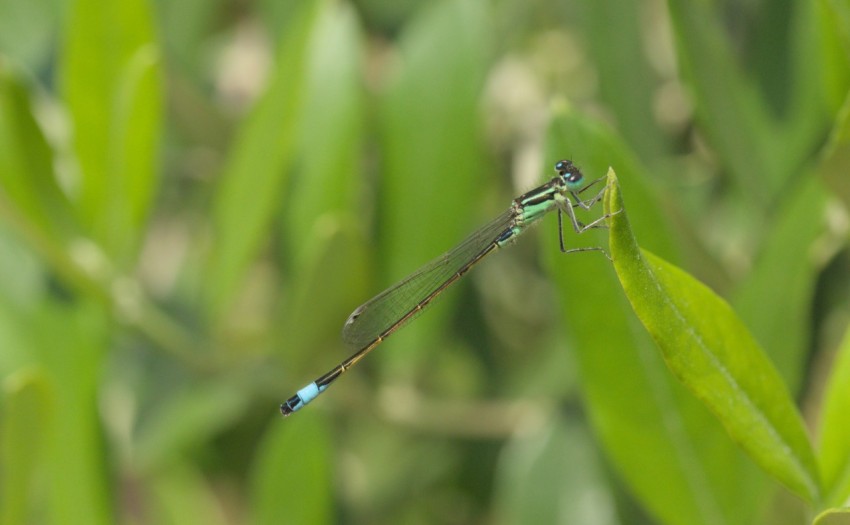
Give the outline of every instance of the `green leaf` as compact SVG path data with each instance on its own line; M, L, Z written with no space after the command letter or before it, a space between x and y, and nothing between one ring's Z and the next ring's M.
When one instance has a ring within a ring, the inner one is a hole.
M329 430L320 411L305 411L303 415L283 421L277 417L271 424L257 452L251 475L251 495L253 514L252 523L258 525L286 523L322 524L331 523L334 516L332 494L332 450Z
M818 170L821 176L830 188L843 202L846 208L850 208L850 177L846 176L848 168L850 168L850 94L848 94L832 128L828 142L821 152Z
M78 213L94 239L122 263L129 264L136 252L158 178L158 149L162 104L161 73L150 2L139 0L104 3L94 0L75 0L72 5L62 57L62 87L74 126L73 143L80 169L78 185Z
M767 480L731 440L712 414L669 374L653 342L627 302L613 268L597 253L562 255L556 240L545 238L554 233L555 224L543 225L549 275L554 281L563 310L562 324L578 360L582 394L594 429L610 461L640 503L663 523L686 525L754 522ZM623 186L636 197L629 216L645 235L647 244L671 258L678 257L670 220L664 213L669 210L657 189L648 183L650 178L619 139L592 120L569 112L553 121L547 141L547 158L572 157L588 177L596 178L611 164L619 166ZM605 246L606 231L592 231L566 239L571 244ZM587 218L598 216L596 209Z
M813 525L850 525L850 508L837 508L835 509L829 509L819 514L813 522Z
M249 262L259 249L283 194L300 133L298 126L300 121L305 88L309 44L316 28L319 15L328 4L326 0L311 0L303 3L281 40L278 57L266 89L239 130L230 152L213 204L213 222L215 241L207 270L207 310L214 319L223 313L238 288Z
M847 420L850 413L850 330L848 330L836 354L828 384L825 391L820 427L819 457L825 494L824 502L828 504L839 505L845 503L850 497L850 425Z
M15 525L35 522L36 510L43 502L37 499L36 482L44 472L46 436L55 402L48 379L41 369L22 369L6 379L4 386L2 429L2 465L0 481L0 499L3 503L0 519L4 525Z
M730 434L759 466L809 502L817 502L820 492L816 464L802 420L780 376L753 338L728 305L702 284L674 266L639 248L630 228L615 173L609 170L609 190L604 199L606 213L611 213L609 243L615 269L632 307L659 347L667 365L680 381L715 414Z

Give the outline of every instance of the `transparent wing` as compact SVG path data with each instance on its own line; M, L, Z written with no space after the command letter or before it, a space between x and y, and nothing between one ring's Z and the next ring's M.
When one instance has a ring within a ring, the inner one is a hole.
M491 222L476 231L454 248L428 263L414 273L389 288L354 310L345 323L342 333L343 342L352 347L361 348L367 345L391 327L472 260L481 252L490 246L507 228L511 227L514 216L513 211L509 209ZM409 321L416 316L412 316L405 321Z

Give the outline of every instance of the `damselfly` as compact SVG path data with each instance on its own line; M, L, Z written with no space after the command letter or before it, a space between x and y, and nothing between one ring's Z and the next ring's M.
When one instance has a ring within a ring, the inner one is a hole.
M358 349L355 353L334 368L303 388L281 405L280 410L286 416L302 408L398 329L424 310L433 300L486 256L498 248L502 248L513 241L548 212L554 210L558 211L558 225L561 251L565 253L603 249L596 247L565 248L563 236L562 214L566 214L577 234L601 225L607 216L601 217L586 225L577 220L574 207L588 209L602 198L605 187L590 199L582 200L579 195L602 180L602 177L586 185L581 171L570 160L561 160L554 165L557 175L545 184L514 199L509 209L498 217L472 234L460 244L354 310L345 322L342 333L343 340L348 346Z

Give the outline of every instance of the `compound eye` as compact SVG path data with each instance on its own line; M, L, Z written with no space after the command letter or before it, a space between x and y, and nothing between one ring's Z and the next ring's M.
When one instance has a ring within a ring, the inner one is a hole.
M568 160L561 160L556 163L554 167L557 172L562 176L569 171L571 164Z

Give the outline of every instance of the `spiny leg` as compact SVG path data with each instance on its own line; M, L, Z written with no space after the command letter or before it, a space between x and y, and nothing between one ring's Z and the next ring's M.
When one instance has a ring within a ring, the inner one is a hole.
M586 200L582 200L579 195L603 180L607 177L600 177L576 192L571 192L576 201L576 203L572 206L579 206L586 210L588 210L597 202L602 198L607 188L607 184L594 196L591 198Z
M603 228L607 226L603 222L608 218L614 214L605 214L590 223L585 225L579 221L575 214L573 203L569 201L569 204L559 206L559 220L560 218L560 213L562 210L567 212L575 232L578 233L582 233L588 229L595 228ZM615 214L620 212L619 211L614 213Z
M566 209L576 233L582 233L587 230L593 228L605 228L608 226L603 222L608 218L621 212L622 209L612 213L605 214L590 223L585 225L580 222L575 215L572 203L570 203L566 206L559 206L558 211L559 238L561 253L566 253L590 251L601 251L609 260L613 260L609 254L602 247L579 247L570 249L566 249L563 236L562 217L562 209Z

